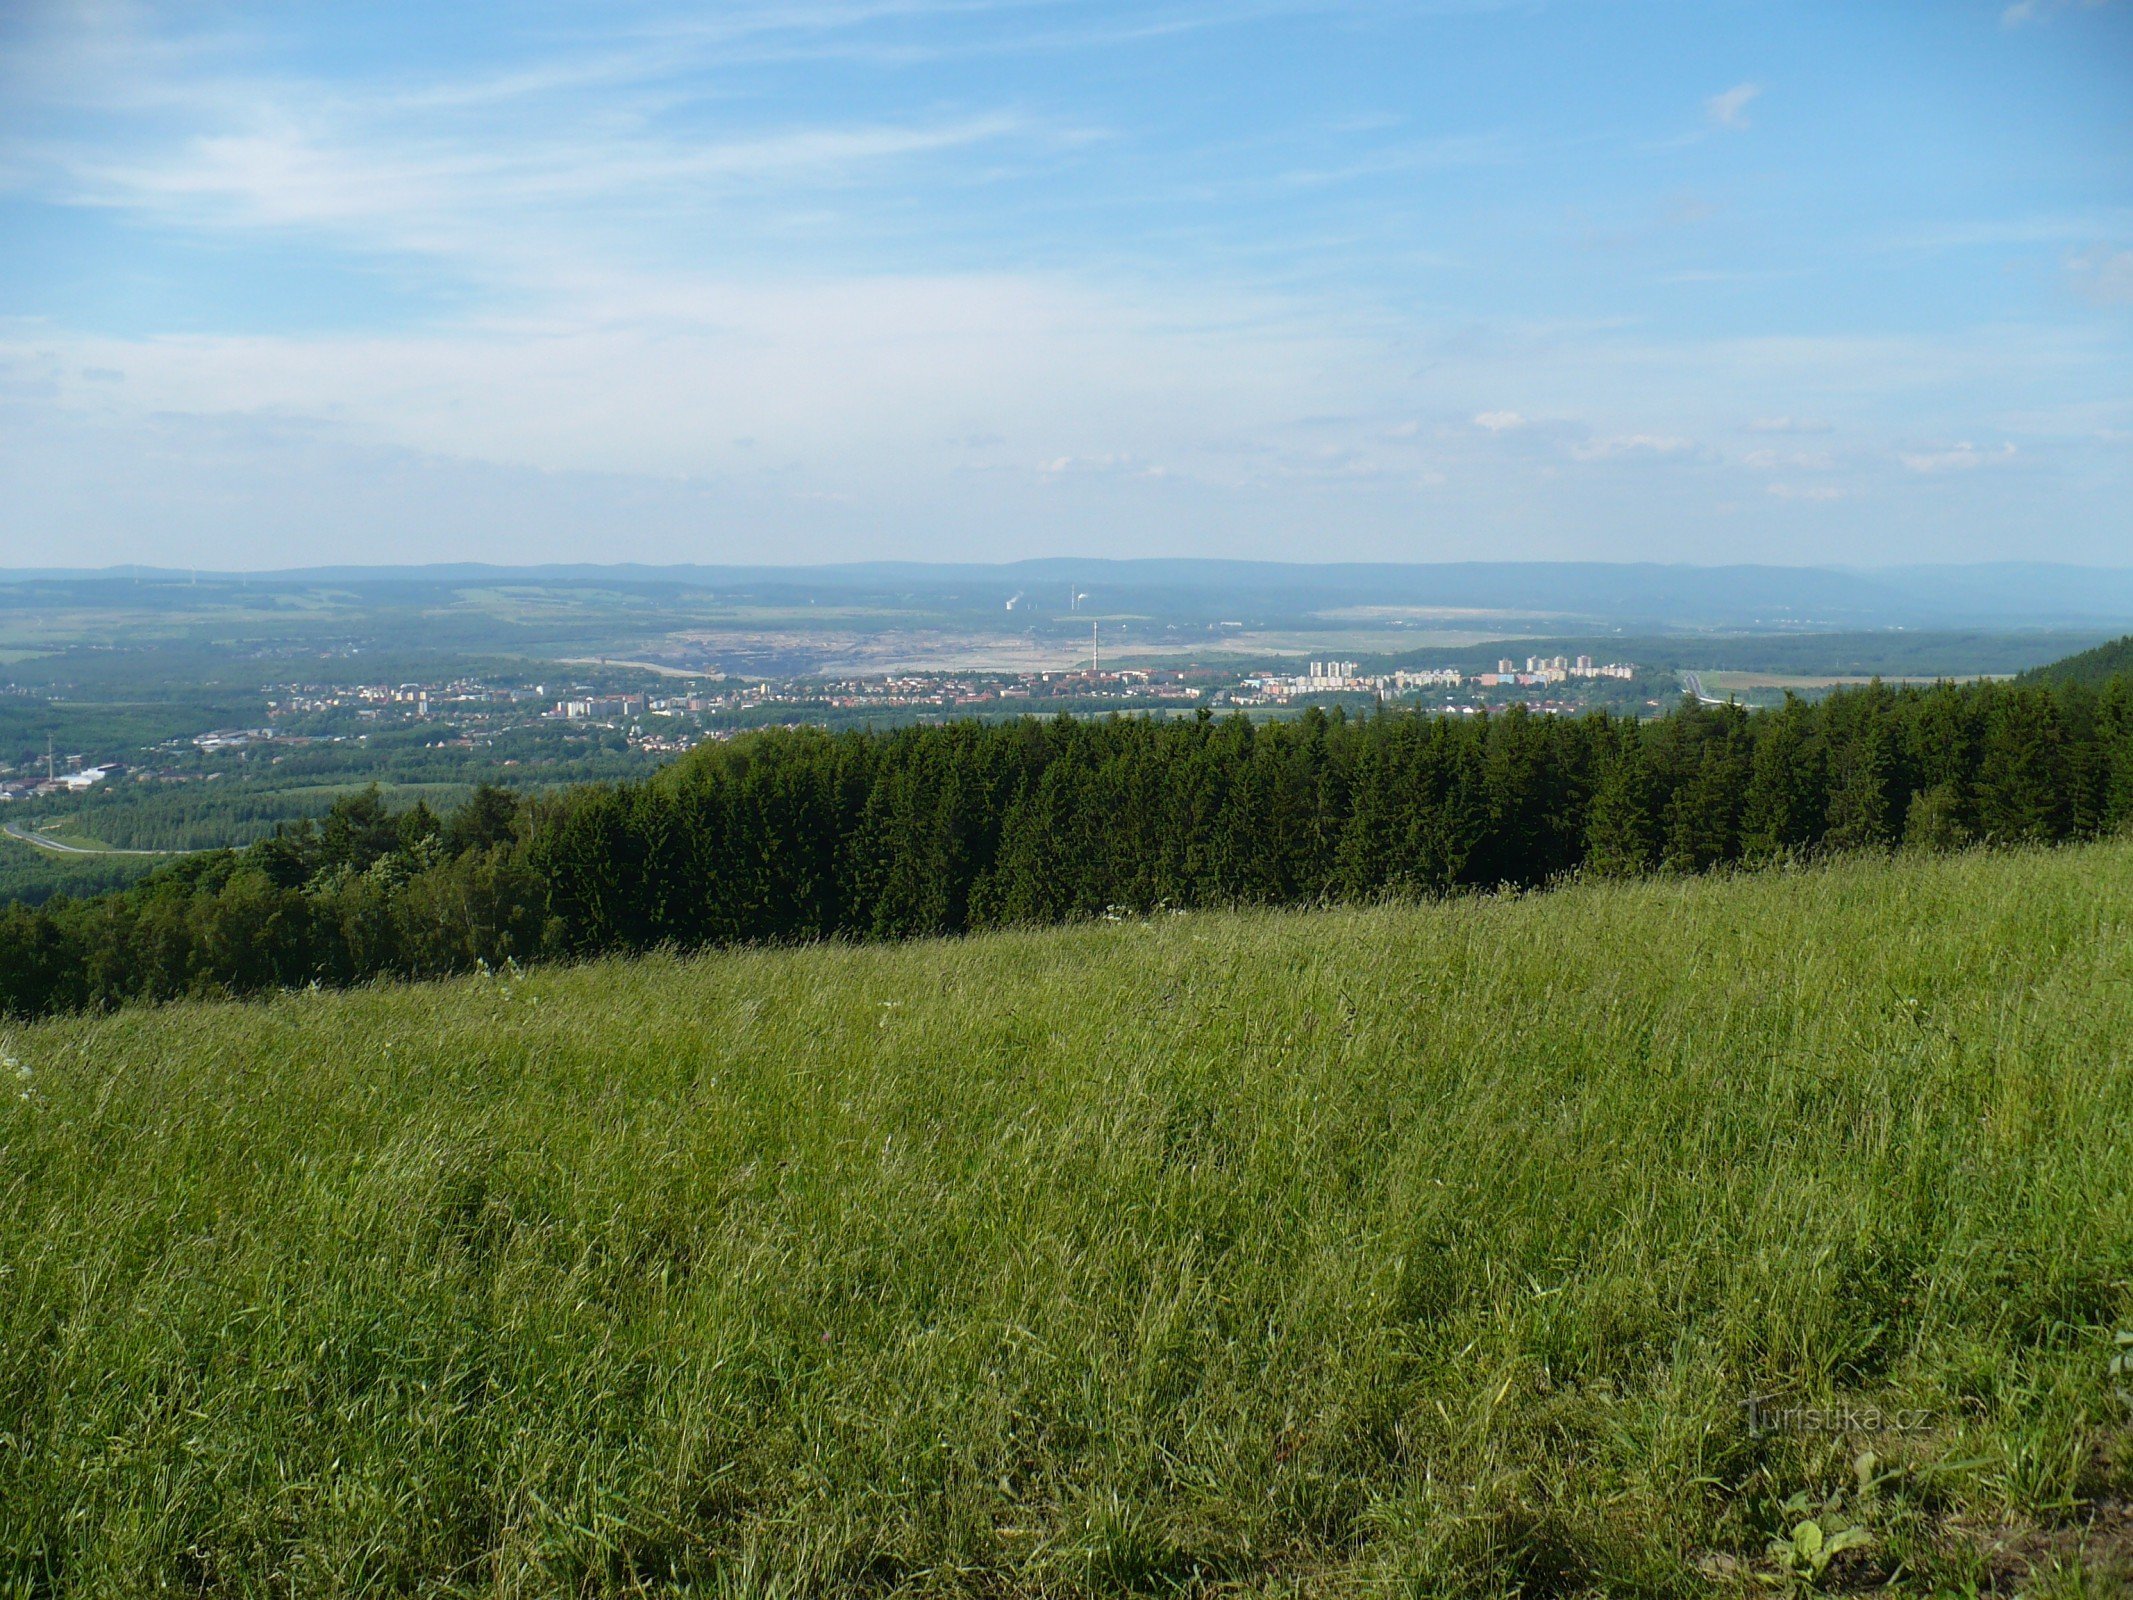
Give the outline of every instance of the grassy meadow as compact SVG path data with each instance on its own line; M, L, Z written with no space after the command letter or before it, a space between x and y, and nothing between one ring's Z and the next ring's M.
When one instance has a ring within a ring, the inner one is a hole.
M2129 1544L2133 1434L2111 1365L2133 1303L2133 844L2114 843L1308 914L1197 914L942 942L730 953L57 1020L11 1034L0 1110L0 1595L793 1594L1682 1595L1795 1587L2114 1593Z

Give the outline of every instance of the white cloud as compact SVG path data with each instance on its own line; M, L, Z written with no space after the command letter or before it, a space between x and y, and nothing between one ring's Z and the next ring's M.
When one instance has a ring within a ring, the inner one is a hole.
M1838 501L1845 497L1845 491L1833 485L1821 484L1796 484L1784 482L1774 482L1767 486L1768 494L1780 500L1804 502L1826 503Z
M0 546L101 525L154 551L164 504L194 499L319 549L306 514L332 498L295 467L373 486L318 526L380 528L374 550L479 528L489 554L513 555L511 525L553 480L584 538L632 538L636 523L600 497L655 501L674 527L793 541L794 560L855 553L903 528L910 554L941 553L933 538L1180 551L1259 539L1258 553L1293 552L1298 528L1343 526L1361 550L1415 552L1414 489L1432 487L1432 554L1460 555L1472 529L1518 526L1534 552L1662 554L1709 497L1696 461L1734 473L1764 516L1827 487L1784 482L1834 468L1772 435L1825 433L1841 417L1854 516L1938 498L1896 462L1906 449L1937 472L2005 457L1944 440L2017 437L2056 466L2084 450L2091 485L2123 482L2110 430L2132 427L2119 318L1939 325L1902 334L1707 336L1660 317L1517 320L1447 290L1388 311L1294 265L1369 245L1327 226L1305 249L1256 202L1237 211L1254 244L1206 262L1106 243L1038 249L997 214L1040 209L1043 187L1018 180L1098 151L1065 95L934 97L934 87L797 102L725 69L730 61L837 56L855 19L1019 14L1020 0L735 0L679 40L623 26L623 47L491 62L455 81L370 73L298 81L254 40L160 52L148 44L0 62L0 181L27 184L32 202L106 207L150 253L238 262L246 248L325 264L313 303L246 306L234 272L222 326L313 329L269 338L194 333L118 339L0 320ZM1253 176L1253 158L1215 163L1236 191L1512 159L1505 135L1359 152L1305 147ZM2045 259L2126 233L2117 211L2072 209L2054 225ZM2084 294L2118 295L2124 255L2095 250L2065 263ZM1744 83L1707 102L1714 127L1745 127L1757 86ZM1965 485L2005 495L2071 491L2042 470ZM342 317L335 273L387 287ZM1159 220L1208 239L1212 208ZM1127 157L1152 191L1165 180L1137 143ZM476 504L509 478L511 514ZM2042 417L2058 401L2090 405L2077 419ZM1056 274L985 269L1042 259Z
M2098 246L2069 257L2067 266L2076 288L2084 297L2101 304L2133 304L2133 250Z
M1962 441L1950 447L1913 452L1900 453L1899 459L1906 468L1917 473L1928 474L1949 471L1966 471L1985 466L2007 464L2017 457L2019 449L2012 443L2004 443L1996 450L1982 450L1970 441Z
M1158 480L1170 476L1169 469L1149 462L1128 452L1113 452L1094 456L1058 456L1039 463L1037 469L1040 475L1049 478L1058 478L1070 475L1085 476L1124 476Z
M2068 245L2113 235L2133 226L2133 207L2097 206L2085 209L1998 216L1979 216L1942 222L1929 227L1887 234L1870 242L1876 250L1926 252L1987 247L2063 244Z
M1066 281L1013 276L949 275L769 283L691 278L604 279L598 314L377 335L99 337L0 332L0 364L12 360L62 408L94 416L176 415L297 419L365 447L396 447L501 466L677 477L799 470L845 487L967 470L973 434L991 436L979 466L1058 461L1058 472L1139 474L1182 455L1197 474L1240 485L1275 470L1266 457L1235 449L1234 441L1279 439L1297 415L1334 414L1361 392L1385 405L1400 392L1399 366L1360 335L1328 332L1236 296L1201 297L1196 304L1093 291ZM1361 418L1347 425L1360 438L1376 430Z
M394 132L320 116L263 114L244 130L205 135L128 159L73 149L48 153L60 194L72 203L155 214L162 221L189 228L292 228L328 231L362 248L397 251L522 267L557 253L557 239L596 231L599 217L621 206L657 207L671 218L731 205L736 194L752 191L785 208L803 188L836 191L865 168L954 152L1033 132L1011 115L991 115L928 123L821 125L741 138L684 140L575 131L503 141L472 140L447 132ZM572 213L591 213L573 228Z
M1786 451L1765 448L1752 451L1743 457L1744 464L1759 470L1789 469L1807 471L1828 471L1835 467L1835 459L1826 452Z
M1677 455L1694 449L1694 441L1683 437L1640 433L1606 437L1587 441L1572 447L1572 456L1583 461L1596 461L1636 455L1667 456Z
M2073 6L2086 10L2099 9L2111 0L2015 0L2001 11L2001 25L2011 28L2035 21Z
M1705 102L1706 117L1713 126L1735 130L1743 130L1750 126L1746 113L1748 106L1763 93L1760 86L1751 82L1744 82L1708 98Z
M690 36L648 35L619 18L607 32L622 48L556 52L439 80L393 74L288 76L258 50L259 39L182 28L174 16L101 0L62 8L0 53L0 102L38 111L0 120L0 183L44 202L122 211L174 232L296 231L369 256L411 256L458 271L474 288L548 288L592 262L701 260L705 241L756 241L854 212L981 160L991 174L1092 141L1089 129L1034 121L1013 107L877 102L778 116L702 82L710 72L733 72L736 43L778 36L805 43L883 19L959 12L953 0L886 0L730 7Z

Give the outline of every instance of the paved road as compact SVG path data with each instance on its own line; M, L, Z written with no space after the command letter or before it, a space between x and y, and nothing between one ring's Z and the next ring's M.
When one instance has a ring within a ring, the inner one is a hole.
M1683 670L1680 675L1686 691L1705 704L1726 704L1728 698L1709 694L1704 688L1699 673Z
M102 848L69 844L21 829L12 824L0 824L0 831L14 839L58 854L91 856L109 854L155 856L182 852L155 850Z

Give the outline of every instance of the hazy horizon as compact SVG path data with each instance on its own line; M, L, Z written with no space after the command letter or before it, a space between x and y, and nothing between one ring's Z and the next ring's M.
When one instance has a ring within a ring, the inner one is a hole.
M1715 561L1588 558L1339 558L1320 560L1211 554L1134 556L1042 551L994 558L858 556L780 562L755 560L548 560L468 559L344 561L327 560L271 566L217 566L207 563L159 564L153 561L118 561L99 566L47 566L0 562L0 579L124 577L128 575L226 578L302 576L336 572L445 573L461 570L523 572L731 571L776 573L900 567L937 570L984 570L1034 566L1188 566L1291 569L1324 573L1348 570L1473 568L1519 570L1594 568L1608 570L1643 569L1697 573L1760 572L1870 577L1918 573L1975 573L2002 570L2078 573L2133 574L2133 561L2050 561L2003 557L1966 560L1851 563L1840 561Z
M1269 0L1244 6L912 0L680 7L168 6L117 2L11 6L0 25L0 567L73 570L129 565L257 571L410 563L736 565L1157 557L1414 563L1575 560L1870 570L1948 561L2122 564L2133 540L2133 14L2126 0L1997 0L1895 7Z

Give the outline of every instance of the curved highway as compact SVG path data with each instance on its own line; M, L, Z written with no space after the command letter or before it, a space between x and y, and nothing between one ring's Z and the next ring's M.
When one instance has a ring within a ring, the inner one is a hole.
M0 825L0 832L13 839L57 854L93 856L107 854L150 856L179 853L173 851L82 846L66 843L24 830L10 823Z

